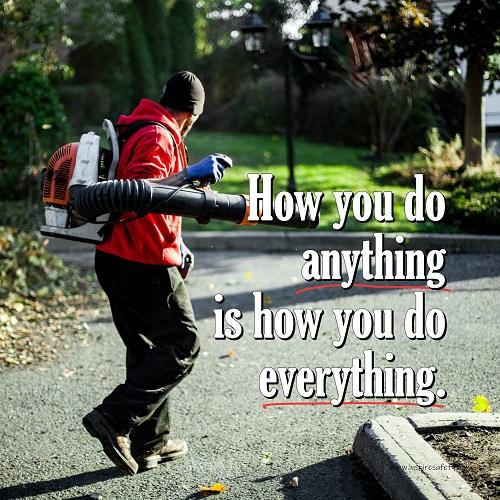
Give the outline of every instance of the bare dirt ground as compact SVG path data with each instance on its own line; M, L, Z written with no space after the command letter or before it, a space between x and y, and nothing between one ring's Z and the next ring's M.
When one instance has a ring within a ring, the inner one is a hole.
M487 499L500 499L500 431L485 429L466 429L468 430L445 431L427 436L428 442L441 453L448 463L465 479L470 483L476 493Z

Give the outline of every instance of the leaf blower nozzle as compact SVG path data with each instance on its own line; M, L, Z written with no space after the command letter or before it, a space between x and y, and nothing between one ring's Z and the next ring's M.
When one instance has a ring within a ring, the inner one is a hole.
M103 214L112 213L135 212L138 216L153 213L177 215L196 219L199 223L206 224L212 219L221 220L243 225L265 224L270 225L304 229L317 227L320 220L308 218L302 220L296 206L291 218L286 221L280 221L275 217L270 221L249 222L248 218L250 207L248 198L243 195L224 194L205 189L195 189L188 187L177 187L158 184L145 180L111 180L103 182L99 182L88 186L74 185L70 187L70 201L71 211L77 219L84 221L95 220Z
M42 235L92 243L102 242L105 236L105 226L119 221L111 215L131 212L139 217L150 213L169 214L194 218L200 223L208 223L212 218L243 225L264 224L295 228L315 228L319 222L317 217L310 217L307 210L302 218L296 200L287 199L280 209L286 208L286 220L282 220L283 212L276 218L273 211L269 212L266 205L266 218L271 220L248 221L251 207L253 214L258 212L246 196L216 193L208 189L198 189L190 187L176 187L161 180L114 180L119 157L118 137L111 121L106 119L102 126L106 132L110 149L100 148L100 137L92 131L81 135L80 142L65 145L55 151L50 160L43 179L43 195L45 222L39 229ZM123 222L135 218L134 216L124 218ZM226 169L231 166L228 158Z

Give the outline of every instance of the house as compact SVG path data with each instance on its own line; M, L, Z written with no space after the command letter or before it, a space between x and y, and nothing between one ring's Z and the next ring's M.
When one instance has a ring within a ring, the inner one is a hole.
M500 81L495 84L497 92L484 97L484 104L486 135L486 147L500 156ZM351 56L353 59L353 64L358 67L369 60L369 48L365 42L357 39L351 33L347 32L346 34L348 38L351 50ZM339 6L339 0L327 0L324 4L334 12L340 12L344 9L347 8L355 12L363 9L365 1L356 2L348 1L344 3L342 9ZM441 17L440 10L445 14L450 13L458 0L434 0L438 8L436 15L435 21L440 23ZM465 76L466 67L465 63L461 65L461 73ZM489 83L488 81L485 88Z
M497 92L485 96L483 106L484 104L486 134L486 148L496 153L495 154L500 155L500 83L496 82L495 87ZM436 4L442 12L446 14L451 12L458 0L435 0ZM461 69L463 75L465 75L466 69L466 64L463 62ZM485 82L485 88L489 86L489 82Z

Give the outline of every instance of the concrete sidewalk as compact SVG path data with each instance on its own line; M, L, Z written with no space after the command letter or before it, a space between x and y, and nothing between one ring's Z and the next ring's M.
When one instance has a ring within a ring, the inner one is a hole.
M183 234L185 242L191 250L232 250L278 252L294 252L309 249L319 250L324 249L346 250L361 248L362 241L367 240L373 241L373 232L345 232L339 233L323 231L277 231L241 230L239 231L205 231L187 232ZM494 254L500 252L500 236L455 234L415 233L384 233L386 248L391 249L402 248L394 242L394 237L398 234L403 234L408 241L404 249L419 249L425 251L444 248L450 254L466 253L471 254ZM88 244L59 239L50 238L48 249L55 253L87 252L94 247Z

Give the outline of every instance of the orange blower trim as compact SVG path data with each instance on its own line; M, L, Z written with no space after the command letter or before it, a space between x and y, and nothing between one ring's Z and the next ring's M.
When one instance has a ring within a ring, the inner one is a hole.
M78 148L78 143L71 143L63 146L54 152L49 161L43 184L43 200L44 204L67 206L69 203L69 183L72 177L75 165Z
M254 226L258 224L258 221L249 221L248 219L250 212L249 196L247 195L241 195L245 198L246 202L246 207L245 214L242 220L238 225L247 226ZM262 210L259 210L259 218L262 214Z

